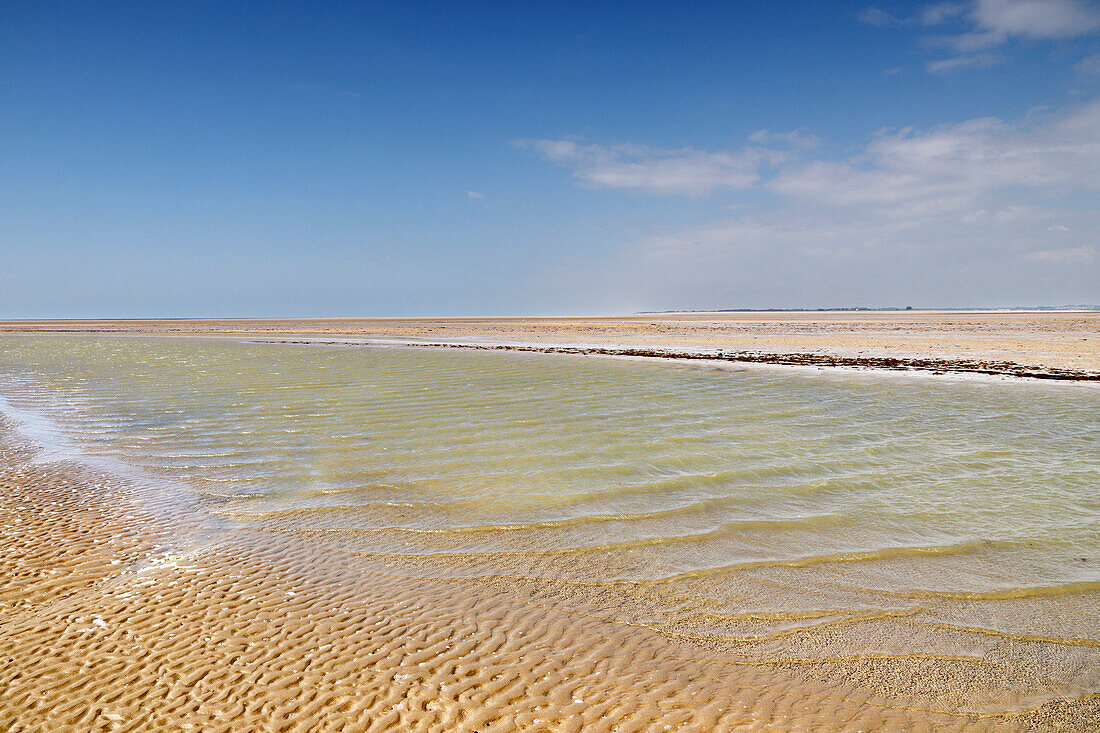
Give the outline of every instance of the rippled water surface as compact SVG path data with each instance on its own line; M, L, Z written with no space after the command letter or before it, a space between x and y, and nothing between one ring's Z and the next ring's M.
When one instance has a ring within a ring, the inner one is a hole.
M132 467L146 477L155 501L200 515L214 531L243 536L292 535L350 565L402 575L447 578L487 591L512 593L703 643L748 660L867 657L993 659L1009 650L1028 677L1020 697L1100 691L1100 390L1088 385L999 382L773 370L728 371L675 364L590 357L402 348L258 344L225 339L0 336L0 395L45 441Z

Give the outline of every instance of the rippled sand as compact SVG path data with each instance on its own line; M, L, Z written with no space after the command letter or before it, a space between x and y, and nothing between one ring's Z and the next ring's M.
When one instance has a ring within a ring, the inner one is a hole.
M954 715L928 708L951 707L953 697L993 684L1028 685L1028 672L994 660L975 663L929 655L900 669L861 659L856 670L842 662L770 665L732 663L717 652L676 642L659 634L500 595L473 595L451 586L351 570L287 541L173 548L173 533L133 503L125 487L105 476L62 465L28 465L29 452L9 447L0 452L0 530L5 549L0 564L0 724L10 731L286 730L563 731L694 730L1093 730L1100 717L1100 698L1057 700L1009 715ZM101 489L95 501L87 501L89 482ZM898 695L920 702L897 706Z

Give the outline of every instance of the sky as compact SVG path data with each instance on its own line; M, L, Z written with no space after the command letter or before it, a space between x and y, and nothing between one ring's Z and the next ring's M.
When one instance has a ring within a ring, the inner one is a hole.
M419 3L415 2L0 2L0 318L496 315L571 315L683 309L865 307L1001 307L1100 303L1100 3L1093 0L968 0L936 3L860 2Z

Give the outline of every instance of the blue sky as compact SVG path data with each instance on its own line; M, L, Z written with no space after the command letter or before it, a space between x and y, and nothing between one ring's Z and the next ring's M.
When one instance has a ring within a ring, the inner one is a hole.
M959 3L841 2L573 4L341 3L0 3L0 317L47 317L569 314L688 308L870 306L998 306L1100 302L1100 4L1083 0L967 0Z

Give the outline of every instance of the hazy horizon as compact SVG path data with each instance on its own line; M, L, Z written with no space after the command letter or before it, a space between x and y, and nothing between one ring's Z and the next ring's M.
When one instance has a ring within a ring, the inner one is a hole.
M101 321L114 322L137 321L167 321L208 320L213 321L286 320L299 321L318 320L457 319L477 320L508 319L571 318L619 318L635 316L718 313L811 313L850 312L874 313L879 312L922 313L949 312L972 313L995 312L1089 312L1100 311L1100 305L1094 304L1060 305L960 307L930 306L909 307L901 306L842 306L807 308L762 307L758 308L708 308L649 310L618 313L613 312L595 313L504 315L477 313L446 315L429 314L417 315L357 314L317 315L261 315L237 316L230 314L196 315L166 315L99 317L78 317L0 318L0 322L75 321Z
M101 318L601 315L676 310L863 307L1016 308L1100 303L1100 6L1094 0L966 0L959 2L795 2L768 5L651 3L642 9L580 4L309 4L5 3L0 47L0 319Z

